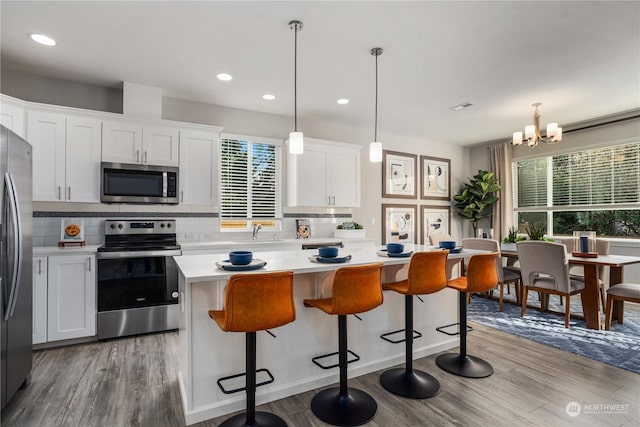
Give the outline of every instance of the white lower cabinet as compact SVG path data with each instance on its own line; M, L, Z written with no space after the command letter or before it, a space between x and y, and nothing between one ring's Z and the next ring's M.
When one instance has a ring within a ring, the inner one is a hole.
M94 336L96 335L96 292L95 255L91 254L41 257L34 257L34 344L62 340Z

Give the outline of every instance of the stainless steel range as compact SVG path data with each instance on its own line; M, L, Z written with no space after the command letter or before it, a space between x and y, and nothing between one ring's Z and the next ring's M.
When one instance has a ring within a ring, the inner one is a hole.
M178 275L175 262L172 257L181 254L181 249L176 240L175 220L105 220L105 244L99 248L97 256L98 293L97 336L101 339L174 329L178 328Z

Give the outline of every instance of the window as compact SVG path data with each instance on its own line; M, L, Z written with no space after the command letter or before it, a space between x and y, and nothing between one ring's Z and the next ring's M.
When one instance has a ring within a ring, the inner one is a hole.
M560 235L571 235L573 230L595 230L600 236L640 238L640 143L635 143L562 154L514 162L514 175L517 180L515 200L518 224L523 233L527 224L540 223L547 225L547 234Z
M273 139L222 134L220 145L220 192L221 196L220 205L220 222L222 231L246 231L251 229L252 225L260 224L265 229L280 229L282 215L281 192L281 142Z

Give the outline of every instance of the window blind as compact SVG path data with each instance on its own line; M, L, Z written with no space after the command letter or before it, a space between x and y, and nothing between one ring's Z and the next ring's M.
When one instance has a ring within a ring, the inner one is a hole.
M547 207L547 162L546 158L539 158L517 162L517 199L517 207L521 208L542 207Z
M273 220L281 218L280 163L280 154L279 146L253 141L249 139L231 138L222 138L220 151L221 155L220 186L220 215L224 228L248 228L251 220L261 219L266 220ZM268 224L263 221L257 221L263 224Z

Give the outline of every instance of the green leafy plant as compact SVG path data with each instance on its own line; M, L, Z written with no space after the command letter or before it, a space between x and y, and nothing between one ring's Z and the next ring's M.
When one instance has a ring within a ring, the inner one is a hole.
M528 224L525 226L530 240L545 240L544 235L546 232L546 226L540 223L536 224L535 223L531 224Z
M515 243L519 241L526 240L526 238L518 235L518 229L514 226L513 226L508 229L508 235L503 239L503 243Z
M338 225L337 228L338 229L350 230L353 229L364 229L364 226L358 223L354 222L345 222L343 223Z
M477 231L479 220L491 217L491 206L499 200L495 193L502 188L495 177L493 172L479 170L477 174L472 178L468 178L469 182L465 184L458 194L453 197L454 206L459 216L470 221L474 231L474 236L477 235Z

